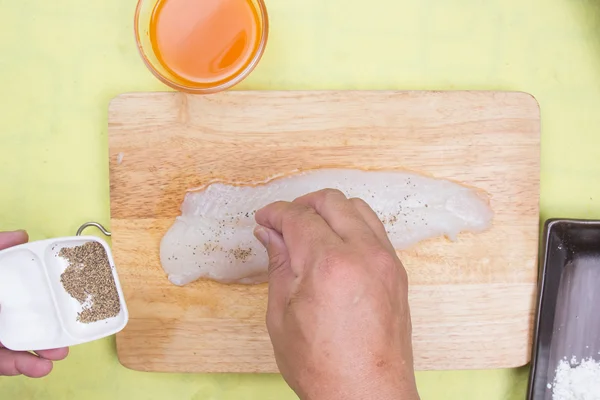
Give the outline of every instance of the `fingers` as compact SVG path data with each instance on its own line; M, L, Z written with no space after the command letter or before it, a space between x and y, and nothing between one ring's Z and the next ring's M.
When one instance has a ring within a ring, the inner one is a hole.
M42 350L35 351L36 354L45 359L54 361L58 361L62 360L66 358L69 352L69 348L58 348L60 349Z
M350 201L358 212L360 213L363 219L379 240L388 250L395 252L395 250L390 240L386 231L385 227L375 212L364 200L357 198L351 198Z
M0 232L0 250L1 250L18 245L26 243L28 240L28 235L26 231L22 230L16 230L18 231L6 232Z
M49 374L53 367L52 361L42 358L27 352L17 352L2 348L0 351L0 376L9 376L24 375L33 378L38 378L43 377Z
M257 212L255 218L257 223L263 227L272 229L281 235L286 246L292 261L291 266L296 274L300 274L299 268L303 266L307 260L324 249L343 243L340 237L336 234L322 217L316 213L314 209L300 204L280 201L270 204Z
M60 361L67 357L69 350L68 348L64 348L45 350L40 350L35 352L37 356L28 352L18 352L7 349L0 342L0 376L6 376L25 375L29 377L36 378L45 376L51 372L53 366L52 361Z
M280 320L287 303L287 299L291 292L293 283L296 276L291 269L288 251L283 239L280 234L271 229L258 226L255 230L255 235L260 242L264 245L267 250L269 258L269 265L268 270L269 280L268 303L267 316L268 326L276 320Z
M359 212L351 201L339 190L327 189L304 195L293 202L313 208L342 239L347 242L361 242L370 237L373 233L369 228L364 219L363 215Z

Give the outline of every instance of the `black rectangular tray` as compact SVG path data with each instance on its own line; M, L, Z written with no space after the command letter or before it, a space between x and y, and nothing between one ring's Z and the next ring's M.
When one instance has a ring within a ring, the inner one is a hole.
M579 362L586 357L600 361L600 221L564 219L550 219L545 224L543 242L540 258L540 269L538 293L538 302L528 395L528 400L552 400L552 385L556 368L561 359L571 360L573 356Z

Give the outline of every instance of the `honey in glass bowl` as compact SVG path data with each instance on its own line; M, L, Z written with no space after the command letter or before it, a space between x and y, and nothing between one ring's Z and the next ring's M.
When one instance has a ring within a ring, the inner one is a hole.
M263 0L140 0L136 12L136 37L138 41L138 47L147 66L161 81L178 90L195 93L210 93L226 89L236 84L246 77L254 68L263 54L268 34L268 20Z

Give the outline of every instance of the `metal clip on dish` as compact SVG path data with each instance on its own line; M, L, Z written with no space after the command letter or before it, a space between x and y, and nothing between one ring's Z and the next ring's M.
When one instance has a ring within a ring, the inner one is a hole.
M81 236L82 232L87 228L91 226L98 228L105 236L109 237L111 236L111 232L110 232L104 228L104 226L99 223L95 222L86 222L77 230L76 235L77 236Z

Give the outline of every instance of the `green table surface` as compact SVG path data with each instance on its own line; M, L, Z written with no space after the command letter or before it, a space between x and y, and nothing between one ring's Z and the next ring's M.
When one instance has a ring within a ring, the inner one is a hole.
M270 39L264 58L250 77L235 89L463 89L528 91L541 103L542 122L541 220L552 217L599 218L600 210L600 2L588 0L370 0L267 0L271 23ZM110 226L107 135L107 103L119 93L133 91L168 90L147 71L136 51L133 35L134 0L0 0L0 230L26 228L34 240L73 234L81 223L92 219ZM113 338L74 347L68 359L57 364L52 374L41 380L0 377L0 399L242 399L296 399L279 375L193 375L144 373L127 370L117 360ZM423 399L468 400L524 399L529 368L511 370L418 372L418 385Z

